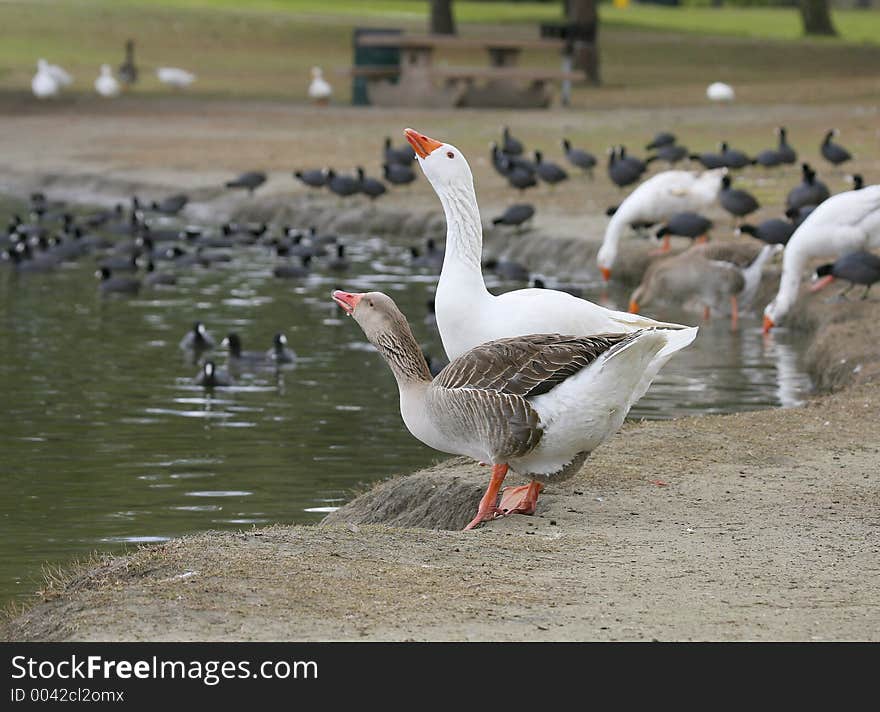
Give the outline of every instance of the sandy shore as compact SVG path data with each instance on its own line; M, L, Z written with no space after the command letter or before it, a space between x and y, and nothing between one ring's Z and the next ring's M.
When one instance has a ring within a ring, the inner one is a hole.
M485 469L455 458L416 474L389 479L327 518L322 526L271 527L235 533L206 533L69 568L46 583L35 604L4 621L2 637L18 640L581 640L717 639L820 640L880 639L880 515L877 504L880 455L880 331L876 301L828 304L817 294L801 300L788 325L812 335L806 363L823 395L801 408L628 425L589 459L577 478L543 493L536 516L498 520L474 532L456 532L472 515L489 475ZM38 185L112 202L114 189L167 189L204 183L194 210L220 216L221 204L229 214L312 214L328 222L369 218L411 236L442 230L435 204L421 198L406 207L392 201L384 209L357 208L346 215L333 206L271 191L257 202L221 200L215 184L222 172L197 163L183 171L125 168L126 148L109 152L110 160L72 160L75 152L60 145L27 164L25 147L6 152L3 186L19 193ZM567 205L559 204L536 229L556 241L552 259L576 271L593 259ZM527 257L529 242L512 243L501 233L487 235L487 249ZM645 264L638 248L621 256L634 277ZM51 121L42 117L30 131L19 116L15 130L31 139ZM142 145L148 132L143 127L131 145ZM76 129L82 137L98 130L90 125Z

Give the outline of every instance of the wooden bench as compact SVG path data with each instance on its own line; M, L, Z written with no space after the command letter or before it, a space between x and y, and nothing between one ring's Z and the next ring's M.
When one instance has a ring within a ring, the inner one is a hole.
M504 38L490 39L421 35L366 34L358 37L357 44L364 47L394 47L400 51L401 61L398 67L363 66L340 70L353 75L367 78L370 103L381 106L451 107L457 106L522 108L547 107L552 101L551 81L573 82L583 79L583 75L575 72L519 67L519 58L524 49L563 51L564 41L553 39L513 40ZM438 66L434 64L434 53L436 49L487 50L489 66L481 67Z

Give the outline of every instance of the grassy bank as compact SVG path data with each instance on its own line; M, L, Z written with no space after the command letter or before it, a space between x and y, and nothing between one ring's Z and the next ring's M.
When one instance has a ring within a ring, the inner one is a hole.
M198 82L187 92L199 96L265 98L304 101L310 66L323 65L336 89L337 101L348 102L350 80L334 71L351 63L351 32L354 25L397 26L409 31L424 31L426 3L407 0L374 3L261 0L243 5L229 0L80 0L31 2L4 0L0 5L0 93L28 92L37 57L44 57L67 68L77 78L72 92L90 93L100 63L119 64L125 38L135 37L142 76L137 92L149 94L169 93L153 76L158 65L182 66L198 74ZM797 17L792 11L687 9L677 13L659 8L604 9L601 39L603 89L578 88L574 105L587 108L604 103L610 90L618 103L671 103L702 98L699 86L718 79L737 84L773 85L744 98L749 101L807 100L828 99L841 91L840 77L870 81L880 58L880 46L843 42L791 42L783 39L797 35ZM530 38L537 35L536 23L558 18L557 4L456 2L461 34L485 36L492 33ZM859 39L847 32L842 18L851 16L860 32L880 39L879 13L842 13L840 24L846 38ZM480 65L487 62L483 52L458 52L438 55L438 63ZM556 53L531 52L522 57L524 65L559 66ZM633 92L650 92L652 96L631 96Z

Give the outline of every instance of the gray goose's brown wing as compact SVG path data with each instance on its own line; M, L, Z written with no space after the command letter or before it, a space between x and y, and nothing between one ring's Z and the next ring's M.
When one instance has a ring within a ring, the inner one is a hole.
M599 356L623 342L635 338L635 334L615 334L580 337L545 334L496 340L476 347L448 364L434 381L429 395L430 405L450 414L450 437L475 437L487 444L496 457L501 461L526 455L538 445L543 433L538 415L527 398L546 393L596 360Z
M580 337L555 334L542 334L509 338L492 341L474 348L448 364L434 382L436 386L449 389L483 389L528 398L546 393L593 362L601 355L622 342L632 338L634 334L621 333Z
M760 252L762 246L755 241L734 242L730 241L718 241L695 246L705 259L710 260L730 263L742 269L752 264Z

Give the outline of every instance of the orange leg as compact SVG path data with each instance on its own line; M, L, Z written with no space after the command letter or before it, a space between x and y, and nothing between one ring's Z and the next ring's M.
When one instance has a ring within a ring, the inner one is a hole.
M702 244L707 243L709 238L707 234L704 234L695 239L695 244Z
M525 485L517 487L509 487L504 490L499 508L504 515L508 515L518 513L529 515L534 514L539 493L543 490L543 485L536 480L532 480L529 485Z
M478 512L474 519L463 530L470 530L474 528L482 522L491 520L502 514L501 510L496 506L499 491L509 468L505 463L500 465L493 465L491 478L487 489L479 504Z
M661 254L665 254L671 250L671 240L668 234L664 236L662 246L659 248L650 252L649 255L652 256Z
M731 329L734 333L738 328L738 303L736 295L731 296Z
M703 316L703 320L705 321L709 321L710 317L710 308L708 305L704 306Z

